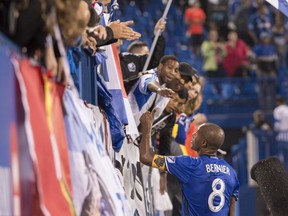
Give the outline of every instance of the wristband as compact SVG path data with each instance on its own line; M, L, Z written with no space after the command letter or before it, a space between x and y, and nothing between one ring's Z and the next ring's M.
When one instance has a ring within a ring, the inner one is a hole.
M152 167L156 168L162 171L165 171L165 167L166 167L164 156L162 155L155 154L152 161Z

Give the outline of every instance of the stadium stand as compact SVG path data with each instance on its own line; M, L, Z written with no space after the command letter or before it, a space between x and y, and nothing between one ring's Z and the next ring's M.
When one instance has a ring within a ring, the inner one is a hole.
M234 129L241 131L242 127L248 125L252 120L252 113L259 108L259 93L258 82L255 74L253 70L249 77L241 78L206 78L203 90L203 103L198 111L206 114L210 122L216 123L227 130ZM240 191L240 200L242 195L248 197L240 202L236 215L265 215L260 213L256 214L258 206L254 203L261 196L253 184L249 175L251 166L255 162L273 156L278 157L286 173L288 172L288 143L279 143L275 138L277 134L274 132L249 130L249 135L244 136L239 135L239 140L231 142L227 148L229 149L227 159L232 165L237 172L241 186ZM119 0L120 10L115 11L115 18L121 17L124 21L132 19L135 21L134 29L142 34L141 40L145 41L151 46L151 36L155 23L162 15L165 6L161 0L132 1L124 0ZM188 39L185 34L185 26L183 20L183 6L173 3L168 14L167 30L163 33L167 40L165 54L172 54L177 55L180 60L190 63L194 67L199 70L201 75L205 75L202 69L202 58L196 58L188 46ZM90 102L97 105L97 90L95 83L97 81L94 73L80 73L78 78L80 83L76 83L83 100ZM288 98L288 83L287 68L281 67L278 72L278 78L277 94L284 95ZM11 51L19 52L18 48L4 36L0 32L0 44L5 55ZM81 67L85 67L89 72L89 68L95 67L89 62L82 62ZM125 40L121 50L127 50L129 43ZM272 112L264 112L267 118L271 118ZM254 207L248 210L247 205ZM253 151L249 151L252 146ZM236 10L233 7L231 11ZM5 50L9 48L9 52Z

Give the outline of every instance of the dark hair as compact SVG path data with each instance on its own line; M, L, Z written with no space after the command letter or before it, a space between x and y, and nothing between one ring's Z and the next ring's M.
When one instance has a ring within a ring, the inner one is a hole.
M177 91L176 92L181 99L185 99L185 102L187 102L189 95L188 94L188 90L185 88L183 88Z
M170 60L173 60L178 62L178 60L176 56L172 55L165 55L167 56L163 56L160 61L161 64L165 64L166 63Z
M183 75L181 75L181 77L184 81L184 83L187 83L191 81L191 76Z
M277 102L282 104L286 103L286 100L284 96L277 96L276 100Z
M136 49L140 49L145 46L149 47L148 46L148 44L146 42L142 41L135 41L133 42L129 45L127 50L128 52L133 53L134 50Z

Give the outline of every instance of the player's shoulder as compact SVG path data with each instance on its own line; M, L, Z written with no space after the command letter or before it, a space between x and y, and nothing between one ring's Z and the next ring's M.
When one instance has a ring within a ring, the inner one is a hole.
M197 159L198 158L194 158L190 156L186 155L180 155L178 156L167 156L165 157L168 162L172 162L173 163L177 161L189 161Z
M199 157L193 157L185 155L181 155L179 156L167 156L166 158L166 162L168 163L172 163L181 164L183 166L191 167L196 166L201 163L201 161Z

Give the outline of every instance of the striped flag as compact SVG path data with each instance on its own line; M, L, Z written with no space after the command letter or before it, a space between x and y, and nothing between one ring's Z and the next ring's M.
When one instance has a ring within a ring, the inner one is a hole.
M104 77L107 87L113 98L112 101L113 108L114 108L121 119L122 123L127 124L126 131L127 134L133 134L138 135L138 131L134 119L125 89L124 90L123 80L119 56L115 44L105 46L105 54L109 57L106 61L102 66ZM104 15L107 21L109 15Z
M63 173L67 173L63 170L65 168L60 158L62 151L59 151L59 147L57 143L57 137L51 133L49 129L45 104L45 98L42 73L41 68L31 65L28 59L24 59L19 61L15 59L13 61L16 77L17 77L21 93L21 102L22 102L25 114L25 130L28 141L29 150L35 169L37 181L37 190L39 194L40 207L43 215L74 215L74 210L71 204L69 191L63 181Z
M18 58L18 48L4 36L0 34L0 99L2 103L0 103L0 117L1 127L0 134L1 138L0 145L0 189L1 193L0 200L0 215L39 215L39 208L35 206L35 203L39 203L38 196L36 196L35 175L31 159L28 148L27 138L24 127L24 115L19 96L20 95L12 63L13 59Z
M109 80L106 80L107 87L112 95L112 104L114 108L120 117L123 124L125 121L127 125L128 122L128 124L126 132L128 134L134 134L138 135L138 131L137 128L128 99L127 95L124 88L122 74L119 57L116 49L115 44L113 44L106 47L106 51L105 51L108 58L106 61L106 66L107 70L106 73L108 74Z
M284 15L288 17L288 1L286 0L265 0L268 2L278 10L282 12Z

